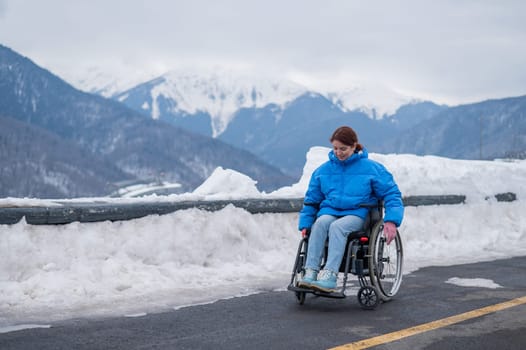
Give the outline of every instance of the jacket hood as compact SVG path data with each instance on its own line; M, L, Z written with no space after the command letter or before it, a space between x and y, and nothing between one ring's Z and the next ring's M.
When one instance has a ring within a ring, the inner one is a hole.
M339 160L332 149L328 154L329 156L329 160L332 162L337 162L335 163L344 165L349 164L359 159L366 158L368 158L368 152L364 147L362 150L354 153L348 158L343 161Z

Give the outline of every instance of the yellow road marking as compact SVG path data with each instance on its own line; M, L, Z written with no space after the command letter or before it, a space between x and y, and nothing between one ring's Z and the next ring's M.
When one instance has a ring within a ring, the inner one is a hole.
M526 296L524 296L519 298L482 308L434 321L394 332L371 338L335 347L328 350L351 350L366 349L375 346L380 345L402 339L411 336L450 325L498 311L520 305L526 303Z

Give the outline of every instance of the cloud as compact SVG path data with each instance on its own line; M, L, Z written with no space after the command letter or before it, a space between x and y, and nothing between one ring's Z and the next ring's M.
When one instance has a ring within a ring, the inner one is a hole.
M0 19L4 18L7 11L7 0L0 0Z

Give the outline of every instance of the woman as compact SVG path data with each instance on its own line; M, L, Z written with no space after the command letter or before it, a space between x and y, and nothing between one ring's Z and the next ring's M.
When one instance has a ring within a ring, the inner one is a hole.
M298 286L316 289L326 292L335 291L339 268L343 257L348 234L362 229L368 212L367 208L360 207L360 204L373 203L383 199L385 208L384 225L384 234L389 245L395 237L397 228L402 222L404 210L400 192L390 172L382 165L368 158L368 153L358 141L357 135L353 129L347 126L342 126L335 130L330 140L334 149L329 152L329 160L313 172L299 218L299 229L304 237L310 232L304 277L298 282ZM328 256L323 270L319 271L323 252L327 238L329 239Z

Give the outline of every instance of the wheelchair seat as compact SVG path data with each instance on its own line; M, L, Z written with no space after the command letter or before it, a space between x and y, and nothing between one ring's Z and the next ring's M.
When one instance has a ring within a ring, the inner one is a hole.
M381 214L383 207L379 206L370 208L369 212L365 219L362 230L358 231L354 231L349 234L347 238L348 242L354 239L358 239L364 236L369 237L371 233L372 228L376 223L382 219L382 214Z

